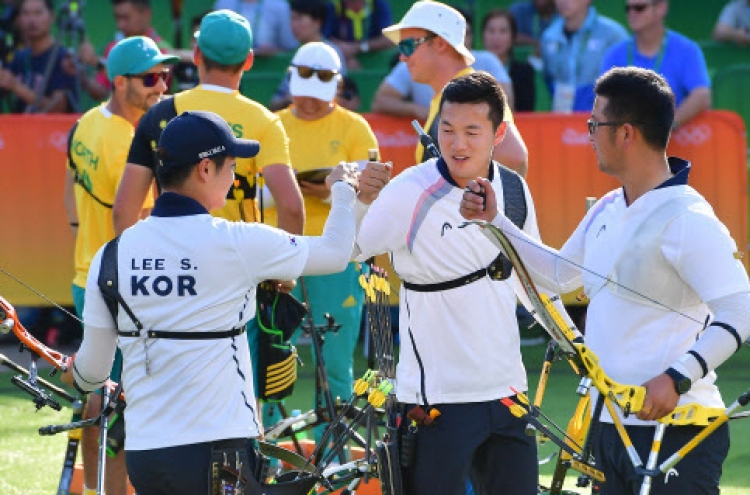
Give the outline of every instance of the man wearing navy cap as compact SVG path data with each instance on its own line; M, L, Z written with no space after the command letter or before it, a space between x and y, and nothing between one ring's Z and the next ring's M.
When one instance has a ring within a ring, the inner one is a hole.
M158 142L156 174L163 189L150 216L122 233L112 258L102 248L94 259L86 293L84 340L66 379L85 392L105 385L118 340L124 357L123 380L127 387L126 457L129 476L138 493L159 494L204 495L218 483L236 484L236 469L247 480L244 493L255 493L256 443L252 439L261 433L255 404L249 346L243 334L245 325L255 314L255 287L267 279L290 280L304 274L321 274L342 271L347 265L355 238L354 204L357 184L356 169L344 163L336 167L327 180L332 196L332 210L321 237L296 236L264 225L229 221L212 217L208 212L221 208L234 181L236 159L256 157L262 149L257 141L236 138L228 123L212 112L188 111L168 122ZM113 284L121 297L120 310L113 318L100 285L111 286L107 273L117 272L119 283Z
M83 314L85 286L91 261L98 249L115 236L111 209L137 122L149 108L159 101L166 90L166 65L179 61L177 57L161 53L154 41L147 37L137 36L123 39L114 46L107 61L107 73L113 89L110 99L88 112L75 124L70 133L68 147L68 165L65 183L65 206L71 229L76 237L75 258L75 275L72 288L73 298L79 317ZM83 429L81 442L84 471L84 495L89 495L97 485L98 443L98 428ZM125 495L127 488L124 456L119 454L107 463L106 490L109 495ZM84 418L97 416L101 408L101 397L93 394L84 411ZM121 363L119 352L111 373L112 380L119 381ZM138 214L154 206L150 195L138 205Z

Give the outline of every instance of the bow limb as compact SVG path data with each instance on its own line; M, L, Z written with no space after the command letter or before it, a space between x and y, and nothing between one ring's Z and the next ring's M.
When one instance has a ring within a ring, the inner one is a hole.
M642 409L647 390L641 386L621 384L611 379L600 366L597 356L585 345L582 336L569 327L548 296L539 292L529 273L514 247L504 232L494 225L483 222L473 222L483 228L483 232L493 244L502 249L512 264L524 290L525 295L532 307L536 317L549 334L554 339L581 377L586 379L596 387L598 391L618 405L626 415L638 412Z
M17 315L15 308L4 298L0 295L0 332L5 333L12 331L26 348L46 361L55 368L66 372L71 361L70 357L64 354L49 348L30 334L20 321Z

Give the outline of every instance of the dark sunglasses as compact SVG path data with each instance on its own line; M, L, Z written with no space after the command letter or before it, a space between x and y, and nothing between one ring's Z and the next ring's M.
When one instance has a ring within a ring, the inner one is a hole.
M644 3L642 4L630 4L625 6L625 12L628 13L632 11L638 13L644 12L646 8L653 5L653 3Z
M309 79L315 74L317 75L318 79L322 82L326 83L331 81L337 73L339 72L335 70L323 69L316 69L306 66L297 65L293 65L293 67L296 67L298 75L303 79Z
M134 78L141 79L143 83L144 87L153 87L157 85L160 79L164 81L168 86L168 82L170 75L169 71L165 71L160 72L156 73L149 73L133 75L125 75L125 77L130 78Z
M400 54L406 57L413 55L417 48L422 44L436 37L436 34L431 34L421 38L406 38L401 40L398 44L398 50Z

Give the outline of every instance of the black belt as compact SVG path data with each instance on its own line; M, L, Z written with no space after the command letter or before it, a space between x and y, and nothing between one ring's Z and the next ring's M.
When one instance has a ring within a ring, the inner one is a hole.
M512 265L508 259L501 253L488 267L480 269L474 272L456 279L448 281L431 284L417 284L404 281L401 283L409 290L420 292L432 292L448 290L467 285L488 276L495 281L507 279L510 275L512 269Z
M150 330L146 331L146 336L150 338L157 338L179 340L205 340L226 338L240 335L245 332L245 326L225 331L213 332L195 332L173 331L168 331ZM142 334L140 330L128 331L118 331L118 335L129 337L138 337Z

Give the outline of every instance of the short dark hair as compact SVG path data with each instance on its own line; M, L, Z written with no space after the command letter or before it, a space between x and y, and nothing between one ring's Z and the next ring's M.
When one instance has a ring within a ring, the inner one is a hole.
M654 71L635 67L617 67L608 71L597 80L594 89L596 95L607 98L607 103L603 111L607 119L629 123L640 130L646 143L655 150L665 150L674 120L675 104L674 95L666 80Z
M206 56L205 53L201 52L204 67L207 71L214 70L225 72L229 72L235 74L243 69L245 64L245 60L236 64L229 65L220 63L213 60Z
M441 111L445 102L475 104L486 103L490 106L488 116L495 131L503 121L506 102L506 97L502 88L495 78L485 71L477 71L454 78L443 89L440 105Z
M305 14L320 22L321 27L325 24L329 9L328 3L324 0L290 0L290 10L301 14Z
M158 183L161 189L171 189L184 183L187 179L196 165L201 162L196 162L195 164L180 166L163 166L158 162L155 169ZM212 161L219 170L223 167L227 156L226 154L220 154L207 158ZM170 155L165 148L157 147L155 151L158 159L161 160L166 158Z
M142 8L151 8L151 4L150 0L112 0L112 5L119 5L127 3L130 3L137 7Z

